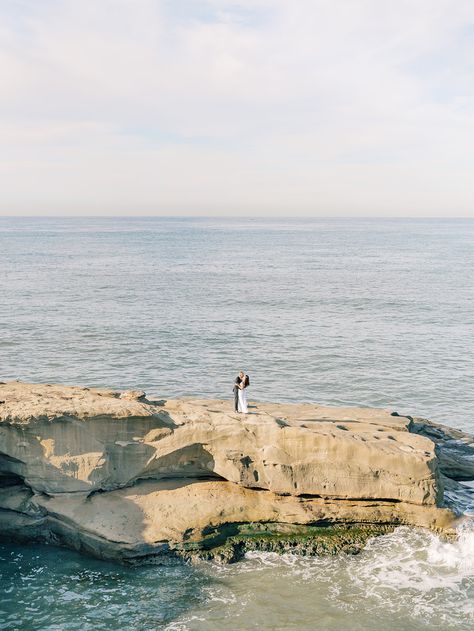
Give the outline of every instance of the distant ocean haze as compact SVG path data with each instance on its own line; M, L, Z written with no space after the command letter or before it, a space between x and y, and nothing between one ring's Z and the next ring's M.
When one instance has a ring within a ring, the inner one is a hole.
M310 401L341 405L378 406L427 417L466 429L474 429L473 288L474 250L474 220L130 218L0 218L0 327L1 378L143 389L164 397L185 396L232 398L232 381L240 368L251 374L250 399L281 401Z

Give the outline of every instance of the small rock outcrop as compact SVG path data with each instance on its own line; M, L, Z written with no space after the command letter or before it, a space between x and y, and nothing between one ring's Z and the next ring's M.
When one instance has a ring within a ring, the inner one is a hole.
M413 433L414 420L384 410L262 403L251 404L248 416L233 413L231 402L193 399L149 401L143 391L118 391L57 385L11 382L0 385L0 536L59 543L102 557L139 562L197 555L233 560L260 541L263 548L287 549L297 540L297 550L355 551L366 538L401 523L448 531L454 514L443 505L443 484L436 444L428 432ZM337 534L331 545L327 544L329 531Z

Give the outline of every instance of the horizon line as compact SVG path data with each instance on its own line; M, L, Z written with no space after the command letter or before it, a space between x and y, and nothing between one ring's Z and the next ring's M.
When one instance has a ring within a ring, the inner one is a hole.
M101 219L225 219L290 219L322 219L326 220L349 219L376 219L383 220L406 219L441 219L458 220L469 219L474 220L474 215L456 215L452 216L444 215L337 215L306 215L284 214L279 215L257 214L233 214L229 215L195 214L92 214L0 214L0 219L49 219L92 219L96 218Z

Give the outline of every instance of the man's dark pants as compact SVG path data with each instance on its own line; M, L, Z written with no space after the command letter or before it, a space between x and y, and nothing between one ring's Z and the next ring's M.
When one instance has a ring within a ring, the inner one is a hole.
M234 408L235 412L238 412L238 395L239 389L236 387L234 387Z

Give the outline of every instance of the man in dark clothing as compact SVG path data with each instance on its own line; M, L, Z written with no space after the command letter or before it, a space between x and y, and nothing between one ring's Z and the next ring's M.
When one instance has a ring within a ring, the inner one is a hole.
M241 381L240 377L238 375L235 380L233 389L234 395L234 411L238 413L238 399L239 387L238 387Z

